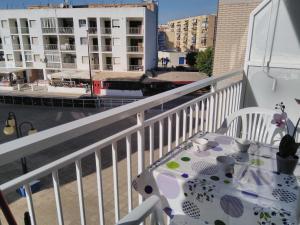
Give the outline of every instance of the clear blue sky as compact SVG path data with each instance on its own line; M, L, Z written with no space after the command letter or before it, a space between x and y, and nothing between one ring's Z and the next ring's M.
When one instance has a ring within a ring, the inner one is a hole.
M216 13L217 7L217 0L159 0L160 7L159 16L159 22L164 23L169 20L174 19L181 18L185 17L211 13ZM0 8L23 8L29 5L43 4L54 3L60 3L64 0L0 0ZM140 0L68 0L73 4L101 3L117 3L124 2L122 3L133 2L140 2Z

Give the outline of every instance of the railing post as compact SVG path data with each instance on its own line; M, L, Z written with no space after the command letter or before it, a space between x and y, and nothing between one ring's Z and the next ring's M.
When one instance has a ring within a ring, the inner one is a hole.
M216 90L216 84L212 84L211 87L211 92L212 94L210 98L211 99L210 101L210 105L209 120L209 132L213 132L214 122L215 124L214 117L214 112L215 114L214 106L215 98L214 94Z
M145 165L144 162L144 126L144 111L137 113L137 125L141 126L137 133L138 155L138 174L142 173L144 170ZM142 196L140 194L139 196L139 202L140 204L143 200Z

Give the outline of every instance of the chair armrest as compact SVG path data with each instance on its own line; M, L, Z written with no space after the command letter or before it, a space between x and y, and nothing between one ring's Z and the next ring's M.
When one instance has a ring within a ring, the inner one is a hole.
M140 205L136 208L133 210L116 224L119 225L137 225L144 221L150 214L156 210L156 208L160 202L160 198L158 196L154 195L150 197Z

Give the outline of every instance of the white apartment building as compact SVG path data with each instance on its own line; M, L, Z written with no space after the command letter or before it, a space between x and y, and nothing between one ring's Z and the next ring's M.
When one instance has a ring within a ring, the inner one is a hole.
M76 6L65 5L55 6L34 6L27 9L18 9L0 10L0 72L15 71L23 76L28 83L38 79L48 80L47 74L60 71L69 70L89 70L89 56L92 69L97 71L130 72L136 71L143 72L156 66L157 62L157 5L150 0L150 3L130 4L95 4Z

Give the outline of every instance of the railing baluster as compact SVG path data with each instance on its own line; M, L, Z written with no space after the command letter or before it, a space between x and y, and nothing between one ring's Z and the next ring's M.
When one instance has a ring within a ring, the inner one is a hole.
M209 96L206 100L206 110L205 125L205 132L207 132L209 128L209 115L210 105Z
M186 127L187 123L186 125L187 121L187 109L185 109L187 108L183 109L183 133L182 140L183 142L186 141L186 133L187 125Z
M189 112L190 110L189 117L190 115L189 122L189 136L190 138L193 134L193 106L192 105L188 108L190 109Z
M114 196L114 200L115 216L115 220L116 224L118 222L120 218L119 201L119 197L118 180L118 166L117 147L117 143L115 142L113 143L112 144L112 153L113 171L113 182Z
M200 106L199 108L199 102L197 102L195 108L195 132L194 130L195 134L199 132L199 110Z
M164 136L163 135L164 131L163 130L164 126L163 122L164 124L164 119L161 119L159 122L159 157L161 158L163 155L163 151L164 139L163 141Z
M213 128L213 132L215 132L218 126L218 116L219 104L218 106L219 102L219 93L216 92L215 95L214 110L214 119Z
M223 97L223 93L221 90L219 93L219 98L218 105L219 103L218 108L218 121L217 128L220 128L223 121L222 116L222 105L224 100Z
M168 152L170 152L172 147L172 123L173 115L169 115L171 116L168 116Z
M202 99L201 104L201 119L200 117L201 121L201 125L200 123L201 127L201 131L204 132L204 117L205 113L204 115L205 109L204 99L203 101Z
M99 219L100 225L104 225L104 212L103 195L102 178L102 168L101 155L101 151L99 150L95 152L96 169L97 179L97 188L98 196L99 214Z
M126 145L127 163L127 182L128 200L128 212L131 212L132 208L132 188L131 181L132 183L131 168L131 136L127 136L126 139ZM150 158L151 161L151 156ZM150 154L151 155L151 151ZM152 152L153 154L153 151Z
M152 123L149 127L149 143L150 159L150 163L151 165L154 161L154 126Z
M145 146L144 139L144 112L141 112L137 114L137 125L140 125L141 127L137 132L138 158L138 172L139 174L143 172L145 167L144 156L144 150ZM142 203L143 201L143 199L141 195L139 193L139 203Z
M34 208L33 203L32 194L31 189L29 184L25 184L24 186L25 188L26 198L29 212L31 221L31 225L36 225L36 220Z
M81 225L85 225L86 223L85 209L84 200L83 190L82 173L81 160L78 160L75 162L76 168L77 186L78 190L79 205L80 211Z
M180 113L178 110L176 113L176 134L175 143L177 147L179 145L180 127Z
M52 174L53 185L55 197L56 206L57 214L58 223L59 225L63 225L64 223L62 207L61 200L60 192L59 188L59 184L58 171L53 171Z

